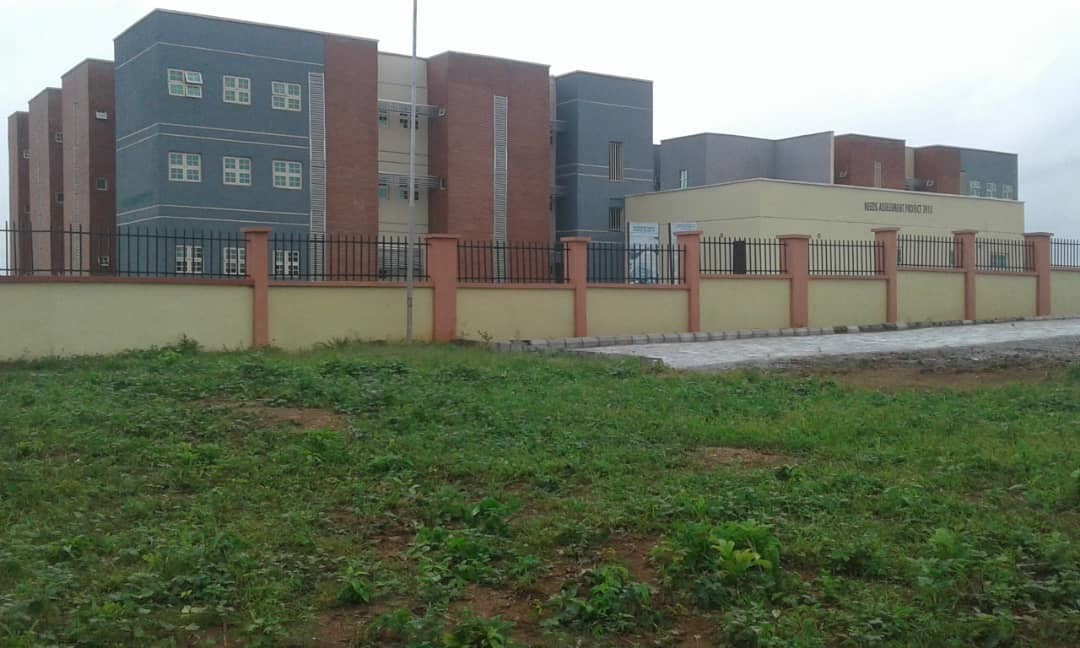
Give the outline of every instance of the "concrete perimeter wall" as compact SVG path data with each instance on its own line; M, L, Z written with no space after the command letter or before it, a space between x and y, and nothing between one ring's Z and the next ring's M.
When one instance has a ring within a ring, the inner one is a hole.
M126 350L173 344L183 336L194 339L208 350L245 349L252 345L252 308L251 287L243 286L144 282L47 282L5 283L0 288L0 361L55 356L111 354Z
M905 322L955 321L964 319L964 272L899 271L898 276L898 320Z
M976 298L976 319L1001 319L1034 316L1036 312L1036 276L993 274L977 274L975 290Z
M687 331L687 291L677 289L625 288L590 288L587 296L588 332L590 336L606 336L682 332Z
M701 326L703 331L715 331L788 328L790 316L790 281L783 278L769 279L703 279L701 283Z
M1080 315L1080 271L1062 271L1054 270L1051 274L1051 312L1055 315Z
M553 288L459 288L457 292L457 331L460 338L473 340L542 339L572 337L574 333L574 290L560 286Z
M272 345L291 350L307 348L336 339L381 340L403 340L406 316L406 290L399 286L286 286L272 285L269 290L269 319ZM414 290L414 338L423 341L431 340L432 331L432 296L430 288L419 287Z
M830 327L846 325L878 324L886 321L886 294L884 279L857 280L853 279L812 279L809 283L809 327Z

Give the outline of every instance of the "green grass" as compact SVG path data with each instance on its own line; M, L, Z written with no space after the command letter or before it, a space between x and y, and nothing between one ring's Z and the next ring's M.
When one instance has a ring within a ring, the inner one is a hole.
M0 645L317 645L336 640L371 646L678 645L691 634L717 646L1068 646L1080 633L1080 369L1069 370L1050 383L973 391L864 391L821 380L754 375L684 375L628 362L495 354L457 347L343 346L302 355L276 353L204 354L183 346L113 358L21 363L0 367ZM252 405L328 409L342 416L341 429L306 429L266 415ZM781 466L704 465L700 449L724 445L784 455Z

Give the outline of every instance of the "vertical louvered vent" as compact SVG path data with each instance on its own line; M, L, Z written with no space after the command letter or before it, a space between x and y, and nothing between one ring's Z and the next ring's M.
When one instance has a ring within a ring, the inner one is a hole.
M494 96L494 158L494 209L493 240L497 243L505 243L507 239L507 194L508 172L508 99L504 96ZM495 279L501 281L505 276L505 249L499 246L493 246Z
M312 244L308 255L312 275L317 276L322 275L323 263L323 246L316 243L326 234L326 140L325 117L325 96L324 75L320 73L308 73L309 99L310 195L311 212L309 225Z

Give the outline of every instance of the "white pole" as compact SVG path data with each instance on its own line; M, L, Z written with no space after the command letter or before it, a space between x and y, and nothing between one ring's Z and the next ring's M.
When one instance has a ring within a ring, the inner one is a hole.
M415 169L416 151L416 72L417 28L417 0L413 0L411 70L410 91L411 95L410 104L410 131L408 207L408 229L406 249L407 255L406 282L407 286L406 297L406 342L411 343L413 339L413 300L414 278L415 199L416 185Z

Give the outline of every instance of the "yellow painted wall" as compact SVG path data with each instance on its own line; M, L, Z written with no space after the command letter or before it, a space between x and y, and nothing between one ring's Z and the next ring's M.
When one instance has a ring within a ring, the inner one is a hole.
M841 279L817 280L811 279L809 283L809 327L831 327L841 325L859 325L884 323L886 319L886 285L884 280L853 280Z
M269 297L269 321L271 344L286 349L302 349L337 338L368 340L401 340L405 337L406 303L406 290L399 287L353 287L271 286ZM418 341L431 339L432 313L432 292L430 288L417 288L414 292L414 336Z
M785 279L753 280L747 279L728 279L716 280L702 279L701 284L701 326L703 331L726 331L730 330L786 328L790 326L790 294L789 281Z
M587 295L588 321L588 336L604 336L687 332L687 291L675 289L670 290L602 288L590 288Z
M1001 274L999 275L976 275L976 319L999 319L1031 316L1035 315L1036 277Z
M899 271L898 276L897 299L897 319L902 322L938 322L964 319L964 275L960 273L910 272Z
M457 292L457 331L461 338L474 340L488 338L498 340L560 338L573 336L574 311L573 302L574 293L572 289L535 289L459 288Z
M185 335L210 350L248 348L251 344L251 289L243 286L99 283L0 283L0 360L52 356L111 354L126 350L168 345L176 342Z
M1024 206L1023 202L931 193L759 179L633 196L626 198L626 213L628 222L694 222L707 236L748 237L771 237L781 234L805 234L826 239L873 238L872 228L888 226L902 227L902 233L951 237L955 229L975 229L987 237L1021 238L1024 230ZM867 202L930 205L934 211L930 214L865 210Z
M1058 271L1051 271L1051 313L1055 315L1069 315L1080 314L1080 272Z

